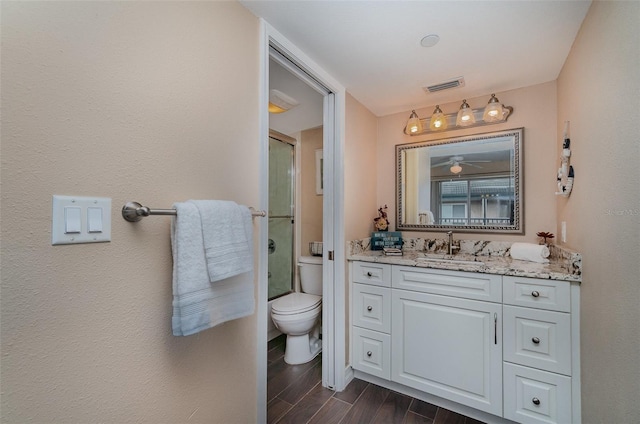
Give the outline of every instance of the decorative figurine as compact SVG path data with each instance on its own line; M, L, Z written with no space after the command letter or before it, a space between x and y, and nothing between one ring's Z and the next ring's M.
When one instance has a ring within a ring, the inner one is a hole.
M374 227L375 231L388 231L389 226L389 222L387 218L387 205L383 206L385 207L380 207L378 210L379 216L375 218L374 219Z

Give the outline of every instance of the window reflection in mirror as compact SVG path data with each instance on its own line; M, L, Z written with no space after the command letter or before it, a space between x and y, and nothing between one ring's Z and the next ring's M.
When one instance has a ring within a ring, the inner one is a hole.
M522 154L523 128L512 130L396 146L397 180L397 230L425 231L454 230L470 232L486 232L523 233L522 176Z

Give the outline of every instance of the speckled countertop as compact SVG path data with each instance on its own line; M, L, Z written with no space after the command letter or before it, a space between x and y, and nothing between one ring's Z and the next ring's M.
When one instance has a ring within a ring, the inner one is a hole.
M448 249L448 244L446 240L416 239L404 239L403 256L386 256L380 251L370 251L370 238L349 242L347 248L347 260L382 263L429 268L535 278L581 282L582 262L580 254L551 244L549 263L539 263L512 259L509 255L510 243L467 240L459 240L453 243L458 247L459 252L452 256L447 255Z

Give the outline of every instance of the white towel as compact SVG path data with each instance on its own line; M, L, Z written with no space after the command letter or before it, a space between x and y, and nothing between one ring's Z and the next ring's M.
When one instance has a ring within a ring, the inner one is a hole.
M253 270L214 283L210 282L205 258L202 226L198 209L194 203L175 203L173 206L178 212L176 217L172 219L171 238L173 258L173 311L172 326L174 335L187 336L230 320L252 315L255 307L254 295Z
M549 262L548 258L550 254L549 248L545 245L540 245L528 243L512 243L510 250L510 254L513 259L525 260L540 263L547 263Z
M200 214L207 267L210 281L214 282L253 270L252 219L250 210L231 201L195 200L188 201L195 204Z

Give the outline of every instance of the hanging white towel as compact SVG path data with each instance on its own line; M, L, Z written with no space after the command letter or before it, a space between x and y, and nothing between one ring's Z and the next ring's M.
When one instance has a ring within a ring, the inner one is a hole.
M197 208L200 214L206 262L210 281L214 282L253 270L252 222L251 212L247 207L238 205L234 202L230 201L198 200L190 200Z
M547 246L528 243L512 243L510 250L510 254L513 259L525 260L540 263L549 263L548 256L551 254Z
M172 205L177 211L177 216L172 219L171 237L173 258L173 315L172 322L173 334L177 336L187 336L230 320L252 315L255 307L252 260L250 271L211 283L209 278L205 256L202 226L199 210L194 203L186 202Z

